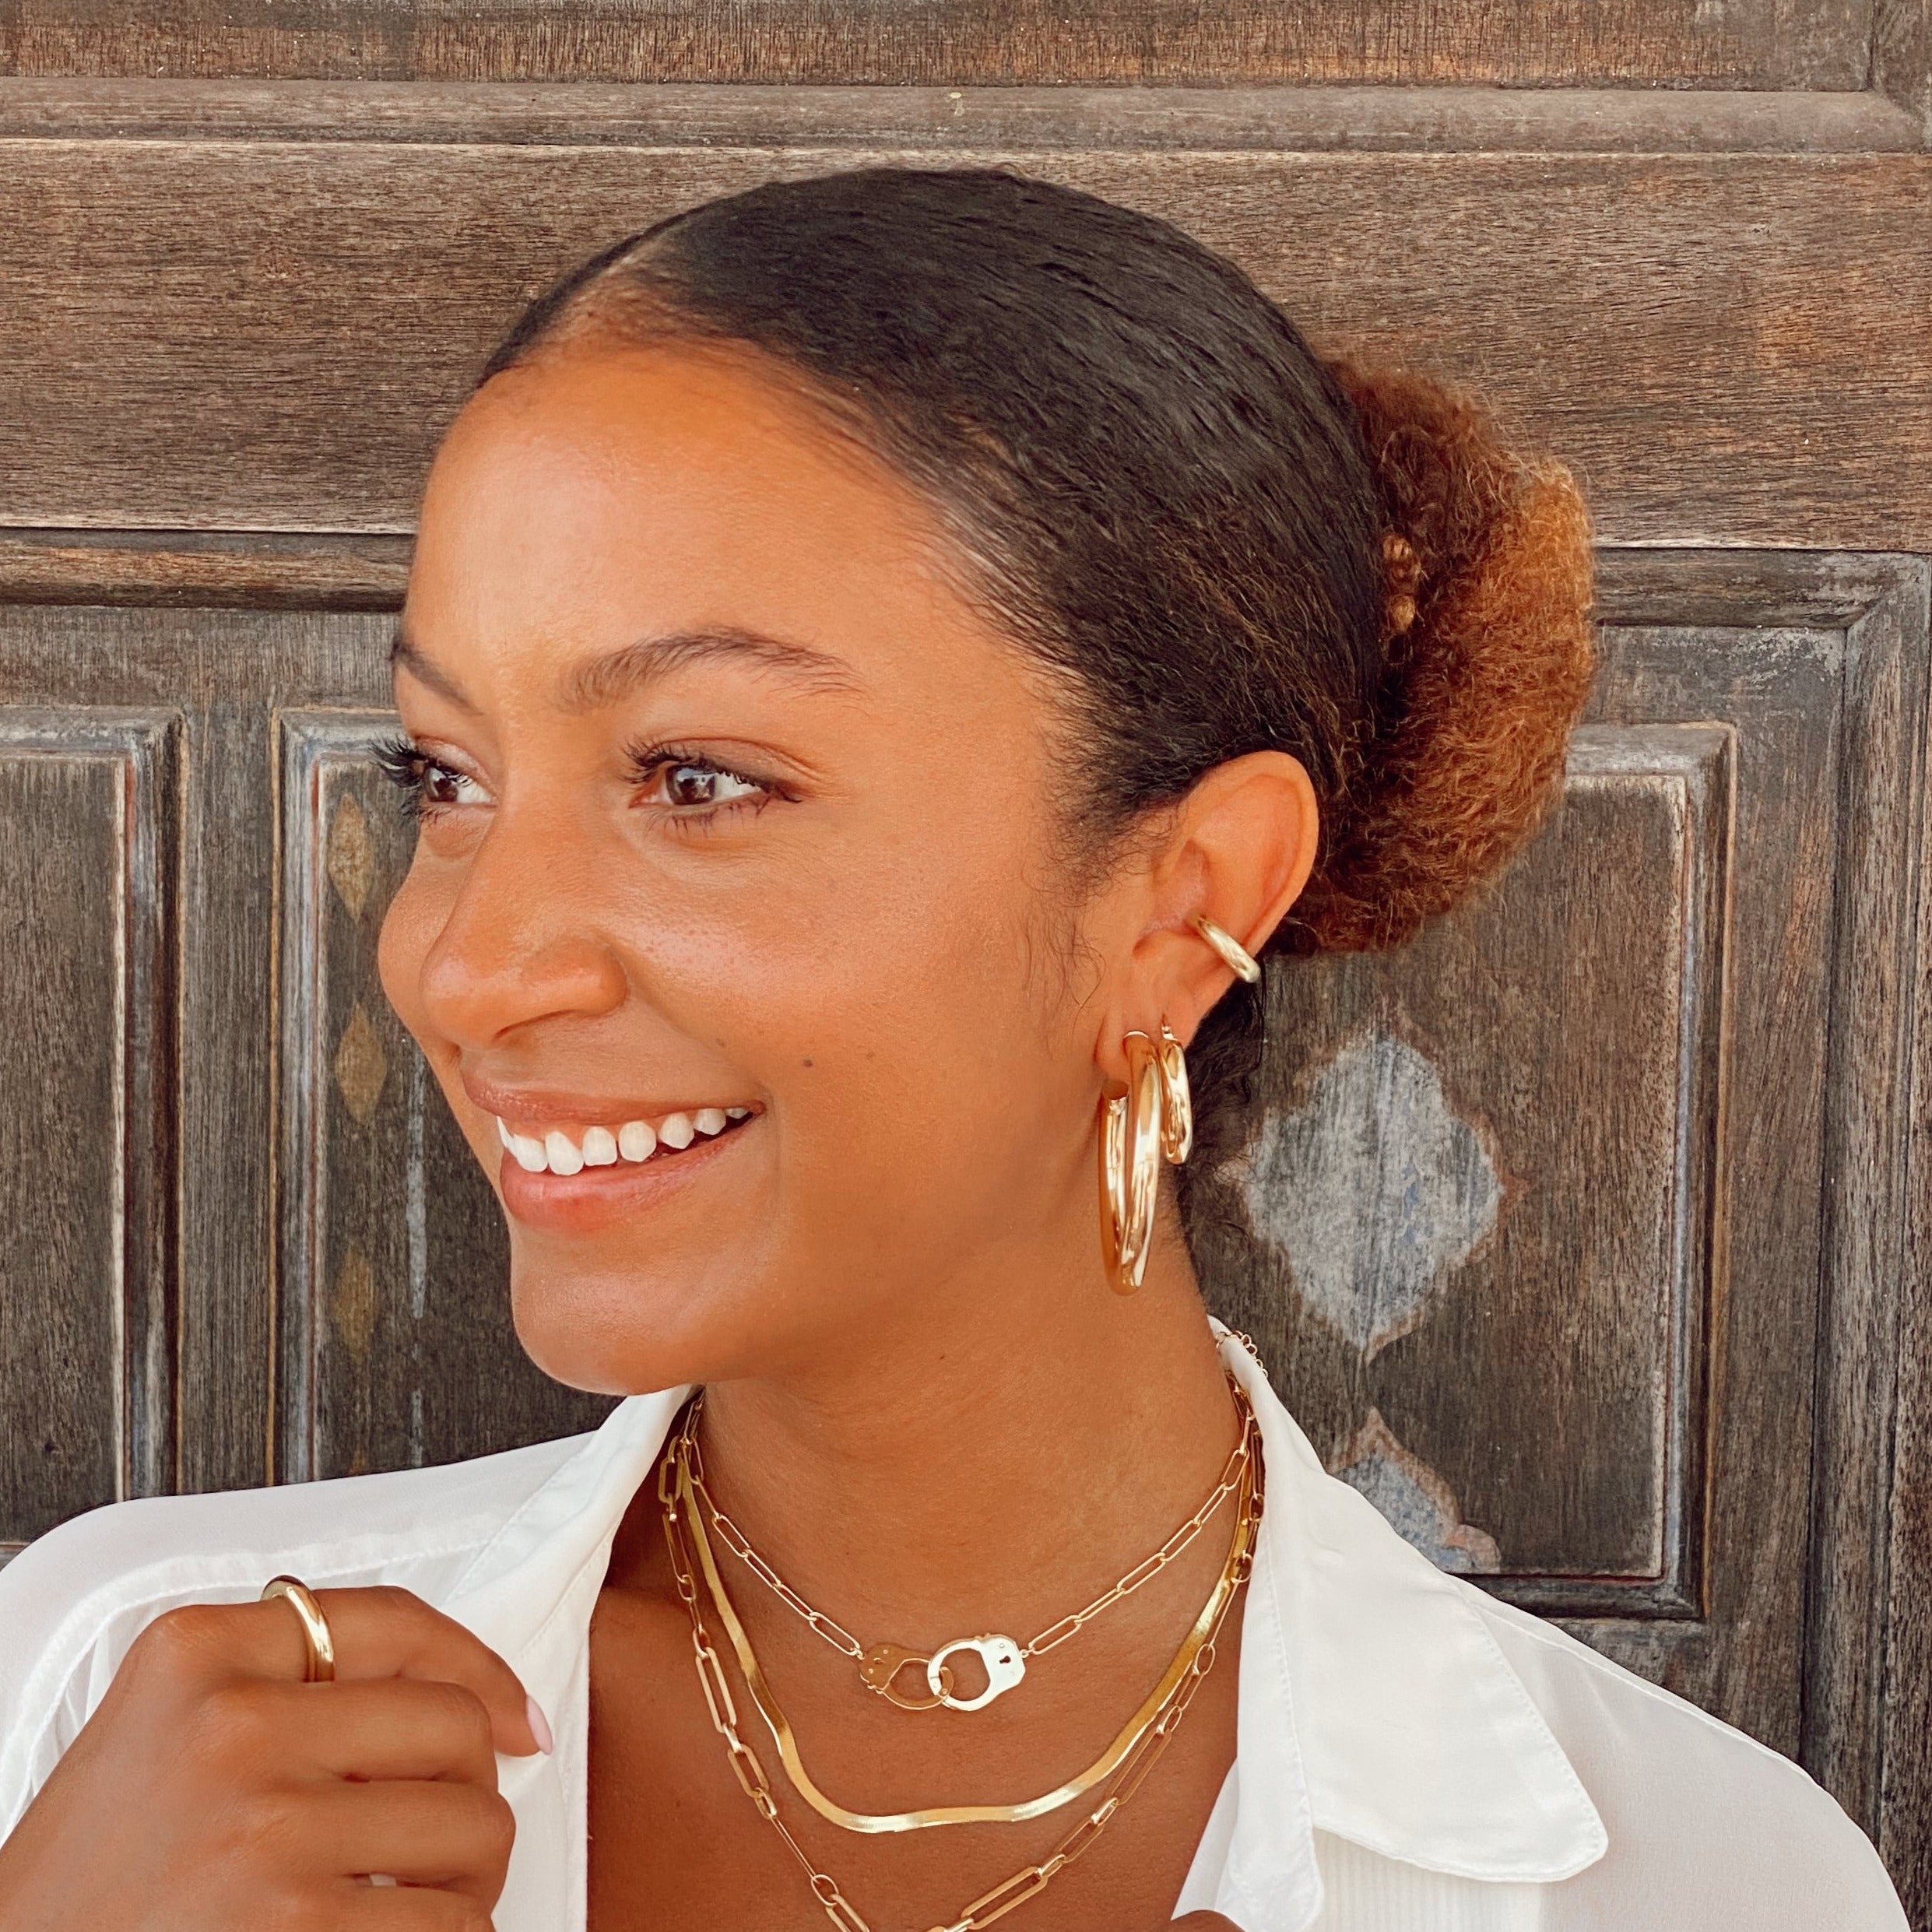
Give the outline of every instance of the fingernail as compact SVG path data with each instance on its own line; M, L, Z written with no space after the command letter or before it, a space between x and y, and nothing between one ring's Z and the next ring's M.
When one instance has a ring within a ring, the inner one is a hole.
M526 1696L526 1719L539 1751L547 1755L554 1751L554 1741L551 1730L545 1715L533 1696Z

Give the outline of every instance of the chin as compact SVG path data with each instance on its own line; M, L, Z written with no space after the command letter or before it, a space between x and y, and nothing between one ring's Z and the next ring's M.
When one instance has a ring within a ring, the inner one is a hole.
M753 1372L765 1354L751 1340L768 1329L768 1298L755 1284L765 1274L763 1268L732 1269L715 1254L701 1270L675 1267L655 1259L604 1271L517 1252L522 1244L512 1243L511 1300L515 1326L522 1347L538 1367L555 1380L587 1391L623 1396Z

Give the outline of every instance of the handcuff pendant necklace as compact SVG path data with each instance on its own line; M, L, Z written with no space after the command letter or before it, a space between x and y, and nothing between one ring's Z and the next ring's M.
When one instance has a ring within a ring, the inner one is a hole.
M658 1487L664 1526L680 1594L692 1614L699 1675L714 1722L732 1748L733 1768L750 1795L759 1797L750 1779L757 1767L727 1722L731 1700L719 1668L704 1638L697 1594L701 1586L718 1615L742 1674L794 1789L826 1820L856 1833L898 1832L961 1823L1017 1823L1047 1814L1072 1801L1129 1762L1150 1734L1164 1734L1167 1712L1212 1662L1214 1637L1232 1598L1249 1573L1260 1511L1259 1467L1251 1439L1259 1431L1242 1396L1244 1436L1251 1448L1237 1482L1235 1529L1228 1555L1211 1593L1159 1682L1098 1760L1051 1791L1017 1804L935 1806L889 1814L855 1813L837 1804L818 1788L803 1763L792 1729L769 1687L718 1575L690 1475L689 1410L683 1428L674 1432L660 1465Z
M1152 1579L1186 1549L1239 1484L1251 1453L1249 1413L1238 1383L1228 1377L1243 1419L1243 1429L1216 1486L1191 1518L1154 1551L1087 1605L1059 1619L1024 1645L999 1632L956 1639L929 1653L884 1640L864 1647L834 1620L813 1607L781 1577L709 1494L694 1434L703 1393L692 1405L682 1437L681 1455L690 1467L691 1487L718 1540L823 1639L854 1661L866 1687L903 1710L920 1711L943 1707L961 1712L979 1711L1024 1680L1027 1661L1063 1643L1099 1613ZM971 1698L955 1696L948 1659L969 1650L979 1656L987 1681ZM922 1689L906 1690L898 1681L910 1666Z

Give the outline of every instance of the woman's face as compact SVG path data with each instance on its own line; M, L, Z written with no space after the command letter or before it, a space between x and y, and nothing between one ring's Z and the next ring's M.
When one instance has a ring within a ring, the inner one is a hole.
M972 1281L1075 1218L1090 1275L1068 1289L1101 1295L1090 1140L1112 956L1132 949L1136 908L1070 887L1058 838L1073 801L1056 711L1027 661L948 581L945 539L914 490L831 430L749 353L577 346L498 377L469 402L438 453L427 490L396 666L397 703L426 767L418 852L383 931L382 978L507 1210L518 1331L536 1361L562 1380L614 1391L806 1364L895 1324L972 1319Z

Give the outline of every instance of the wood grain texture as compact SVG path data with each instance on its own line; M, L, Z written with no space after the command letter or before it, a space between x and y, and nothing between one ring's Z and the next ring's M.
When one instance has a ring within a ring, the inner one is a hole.
M1318 1319L1280 1252L1253 1241L1251 1207L1232 1199L1203 1252L1216 1307L1258 1336L1290 1400L1335 1462L1436 1556L1567 1621L1593 1643L1800 1758L1880 1839L1917 1915L1931 1907L1932 1755L1924 1744L1931 1551L1926 1182L1909 1129L1927 1121L1920 898L1929 573L1913 558L1610 548L1602 557L1606 659L1564 812L1494 893L1390 961L1323 962L1276 986L1270 1094L1291 1106L1324 1037L1375 1015L1395 1042L1369 1098L1397 1094L1410 1129L1438 1104L1461 1213L1409 1305ZM384 720L384 661L400 541L14 531L0 536L0 708L33 758L45 737L70 764L80 719L142 720L154 770L179 772L179 848L152 811L155 917L181 935L177 985L142 996L178 1016L156 1032L148 1131L181 1202L178 1236L151 1239L155 1281L178 1255L179 1312L148 1298L146 1410L120 1410L91 1282L101 1194L15 1203L33 1251L74 1262L24 1298L83 1309L78 1340L50 1317L29 1345L61 1349L76 1476L0 1468L7 1520L36 1526L125 1486L201 1488L441 1460L585 1425L601 1405L543 1382L513 1347L494 1207L378 990L372 935L409 840L360 752ZM43 855L18 835L51 809L100 824L109 803L20 794L0 752L0 874L57 955L100 966L110 894L50 836ZM72 602L84 582L177 602L184 557L211 576L200 609ZM97 1106L98 1047L48 1104ZM117 1477L111 1438L146 1414L148 1446ZM13 1014L44 987L0 987Z
M1865 84L1871 0L1738 0L1719 9L1685 0L1618 0L1588 6L1553 1L1318 0L1291 7L1237 0L1081 0L1073 6L1031 0L784 0L753 7L723 0L559 0L539 9L494 0L0 0L0 70L14 73L448 79L917 83L1272 80L1678 85L1855 88Z
M167 1129L156 1142L176 1164L177 1302L174 1318L179 1455L168 1483L187 1489L242 1486L269 1479L281 1429L276 1413L278 1210L276 1085L279 740L276 715L293 709L383 702L389 618L276 609L224 608L219 595L199 609L151 609L0 602L0 703L59 711L101 704L177 714L181 771L178 849L168 867L181 936L171 1010L179 1041L177 1077L169 1080L167 1055L152 1056ZM252 604L281 571L272 605L314 579L311 554L272 546L244 573L235 601ZM497 1438L484 1378L462 1396L479 1410L475 1429L448 1427L451 1454ZM15 572L43 585L72 544L61 538L53 560L29 567L15 554ZM501 1294L501 1284L465 1279L450 1292ZM154 550L139 538L128 547L146 566ZM135 572L97 565L125 585Z
M1932 1925L1932 888L1922 842L1916 871L1903 888L1916 901L1918 943L1906 990L1915 1018L1912 1055L1901 1103L1906 1109L1904 1189L1906 1240L1899 1263L1906 1290L1895 1337L1897 1413L1890 1516L1887 1542L1887 1644L1878 1719L1883 1737L1880 1849L1899 1884L1913 1926ZM1917 756L1927 758L1927 732L1920 731Z
M293 1481L443 1462L594 1427L611 1404L550 1382L520 1351L510 1319L508 1249L500 1208L421 1056L381 995L374 955L381 917L413 850L413 829L369 754L373 742L398 729L389 711L290 709L278 717L283 803L280 999L282 1142L277 1476Z
M1918 151L1927 143L1918 116L1878 93L1382 86L768 86L721 84L494 83L0 78L0 135L38 137L705 146L1126 150L1661 153L1881 153Z
M1802 1759L1864 1824L1920 1843L1932 1782L1885 1689L1885 1644L1923 1645L1916 1600L1886 1579L1896 1324L1922 1317L1923 1278L1906 1264L1909 1080L1928 627L1925 566L1915 559L1611 551L1603 560L1604 665L1563 811L1493 892L1389 958L1320 961L1276 969L1264 1105L1292 1110L1337 1040L1368 1021L1427 1054L1508 1187L1495 1236L1452 1264L1427 1313L1368 1356L1342 1348L1290 1268L1250 1234L1236 1175L1202 1253L1217 1308L1260 1340L1291 1401L1333 1462L1347 1460L1370 1412L1498 1552L1487 1586L1551 1611L1601 1594L1570 1626L1603 1649ZM1643 782L1673 731L1684 734L1680 773L1711 772L1706 803L1673 820ZM1705 825L1723 856L1698 883L1677 824ZM1686 946L1668 911L1695 899L1704 907L1705 943ZM1688 1587L1663 1590L1674 1533Z
M1928 135L1932 135L1932 0L1876 0L1873 23L1871 86L1914 114Z
M1705 1346L1734 778L1730 726L1646 720L1588 727L1572 747L1563 808L1497 892L1387 959L1338 957L1278 973L1268 1017L1284 1070L1242 1190L1265 1266L1242 1311L1279 1341L1277 1361L1302 1424L1334 1468L1372 1410L1403 1448L1447 1484L1462 1519L1496 1546L1495 1589L1525 1607L1572 1615L1693 1618L1703 1615ZM1334 1075L1364 1054L1412 1063L1422 1076L1358 1092ZM1384 1310L1375 1322L1348 1319L1351 1278Z
M385 610L399 608L406 585L410 545L404 538L161 532L141 534L0 529L0 598L9 602L158 607Z
M1909 243L1932 225L1932 157L1921 155L1538 156L1250 153L985 153L1173 217L1246 265L1322 345L1433 367L1485 389L1511 434L1564 455L1582 473L1607 538L1932 548L1932 252ZM588 250L711 193L864 158L851 152L230 142L0 142L9 220L0 237L0 322L12 351L0 373L0 522L387 530L406 529L427 457L479 362L527 299Z
M1847 764L1839 802L1846 834L1834 871L1834 1070L1826 1090L1825 1295L1818 1340L1821 1399L1813 1451L1817 1475L1811 1614L1814 1636L1807 1694L1807 1723L1833 1755L1821 1772L1856 1817L1878 1824L1885 1698L1884 1649L1889 1496L1901 1326L1909 1316L1909 1216L1919 852L1923 848L1928 704L1925 641L1932 614L1932 569L1901 560L1872 567L1867 606L1846 631L1848 715L1862 743ZM1846 1470L1879 1471L1881 1483L1843 1483Z
M171 1323L174 1288L171 862L177 800L174 721L166 712L125 713L92 706L49 710L0 705L0 899L11 940L0 956L0 1006L9 1047L0 1164L0 1214L10 1235L0 1259L0 1554L79 1510L173 1487L175 1416Z

